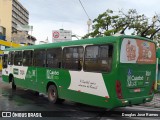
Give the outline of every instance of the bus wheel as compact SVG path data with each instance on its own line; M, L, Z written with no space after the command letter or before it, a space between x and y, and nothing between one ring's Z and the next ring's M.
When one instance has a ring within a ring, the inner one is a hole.
M61 104L62 103L66 100L65 99L61 99L59 97L57 103Z
M11 79L13 80L11 80L12 82L12 90L16 90L16 87L13 76Z
M35 97L36 96L39 96L39 92L35 91L37 92L34 92Z
M57 103L58 98L58 94L57 89L55 85L50 85L48 88L48 97L49 101L53 103Z

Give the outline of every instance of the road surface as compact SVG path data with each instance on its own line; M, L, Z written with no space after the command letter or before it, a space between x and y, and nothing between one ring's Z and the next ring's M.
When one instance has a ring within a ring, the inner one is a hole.
M131 113L138 112L142 113L140 112L146 113L149 111L156 113L155 111L160 111L160 109L160 108L156 108L152 109L148 107L140 106L124 107L115 109L111 111L104 109L85 105L69 101L65 101L64 103L60 104L52 104L50 103L45 95L41 94L37 97L34 92L29 90L26 90L21 88L17 88L16 91L13 91L10 84L2 82L1 77L0 80L0 110L1 112L8 111L15 112L13 111L23 112L27 111L32 112L42 112L42 114L46 113L43 111L49 111L47 112L46 112L48 116L52 116L53 118L50 117L46 118L38 118L43 120L50 119L66 119L70 120L74 119L83 120L112 120L119 119L122 117L122 113L128 117L124 117L121 119L127 119L125 120L132 119L143 119L148 120L153 119L157 120L160 119L160 112L159 113L159 117L133 117ZM15 118L3 118L3 120L7 119L11 120ZM18 117L16 120L19 119L23 119ZM128 111L127 115L124 113ZM26 118L22 118L27 120L29 120ZM117 114L117 111L121 111L119 112Z

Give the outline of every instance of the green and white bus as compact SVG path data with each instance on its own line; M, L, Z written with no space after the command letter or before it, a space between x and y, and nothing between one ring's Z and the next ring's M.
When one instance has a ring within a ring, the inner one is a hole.
M3 81L7 82L12 83L12 89L15 89L17 86L35 91L40 93L44 93L48 95L48 100L54 103L61 102L65 99L80 103L112 109L112 108L131 105L144 103L152 100L154 93L153 94L155 80L156 68L156 46L154 42L148 39L142 37L122 35L123 36L112 36L88 39L73 41L54 43L38 45L29 46L25 46L18 48L9 48L4 51L3 62L3 66L2 75Z

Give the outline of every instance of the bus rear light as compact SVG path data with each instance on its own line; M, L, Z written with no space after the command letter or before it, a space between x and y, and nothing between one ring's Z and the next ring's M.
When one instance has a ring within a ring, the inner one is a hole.
M150 101L152 99L150 98L146 98L145 101Z
M119 82L117 79L116 84L116 89L117 97L120 99L124 98L122 96L122 92L120 80Z
M151 87L149 95L150 94L151 95L153 93L154 89L155 82L154 81Z
M122 104L125 104L129 102L126 100L122 100Z

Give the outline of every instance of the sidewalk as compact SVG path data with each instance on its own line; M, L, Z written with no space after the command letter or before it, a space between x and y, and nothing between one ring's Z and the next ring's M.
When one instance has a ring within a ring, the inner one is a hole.
M144 103L146 104L140 104L143 106L156 108L160 108L160 93L156 93L154 96L153 100L150 102Z

